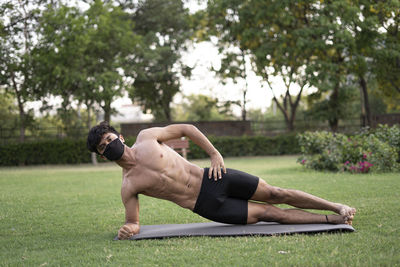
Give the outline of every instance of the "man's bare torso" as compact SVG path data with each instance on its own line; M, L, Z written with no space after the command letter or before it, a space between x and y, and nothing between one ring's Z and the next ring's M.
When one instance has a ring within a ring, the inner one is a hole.
M157 142L155 139L149 139L139 140L131 147L129 152L133 155L133 162L132 166L123 169L123 176L122 191L129 192L132 194L142 194L171 201L179 205L184 208L193 209L200 191L204 169L192 164L183 158L177 153L165 144Z

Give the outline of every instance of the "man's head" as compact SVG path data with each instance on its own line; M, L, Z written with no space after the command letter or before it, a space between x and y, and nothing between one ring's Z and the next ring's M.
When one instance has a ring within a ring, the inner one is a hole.
M87 139L87 146L90 151L96 153L100 155L104 155L107 159L112 160L116 160L120 159L123 154L124 150L123 137L116 131L114 127L110 126L105 120L98 125L94 126L89 132Z

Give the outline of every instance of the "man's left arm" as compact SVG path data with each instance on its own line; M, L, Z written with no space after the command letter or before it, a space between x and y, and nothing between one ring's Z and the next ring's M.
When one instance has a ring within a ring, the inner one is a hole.
M124 225L119 229L118 234L118 239L127 239L136 234L140 232L139 215L139 205L138 194L135 193L129 190L125 187L121 187L121 195L122 201L125 207L125 216L126 220Z
M138 137L138 139L146 136L151 136L155 138L160 142L164 142L172 139L176 139L185 136L187 137L200 147L210 156L211 160L211 166L209 170L209 179L213 176L215 180L222 177L221 168L226 174L226 170L223 159L221 155L218 151L211 143L203 133L194 126L189 124L174 124L161 128L157 127L155 128L150 128L143 131L141 133Z

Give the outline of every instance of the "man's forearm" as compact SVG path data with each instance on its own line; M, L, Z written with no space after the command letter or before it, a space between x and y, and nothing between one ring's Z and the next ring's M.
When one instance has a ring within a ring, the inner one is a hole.
M226 174L226 168L225 168L223 159L221 155L215 148L203 133L201 133L195 126L192 125L185 127L186 130L184 134L192 140L196 144L202 148L210 156L211 160L211 165L208 171L208 176L210 179L214 176L214 180L221 179L222 177L222 171Z
M219 153L207 138L203 133L194 126L192 125L185 125L183 132L184 135L186 136L201 148L210 156Z

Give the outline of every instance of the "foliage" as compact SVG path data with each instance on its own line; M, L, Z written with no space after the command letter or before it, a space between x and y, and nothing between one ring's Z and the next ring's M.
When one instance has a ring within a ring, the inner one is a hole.
M173 109L173 117L175 121L202 121L223 120L234 119L231 108L229 102L221 103L218 100L206 95L195 95L193 94L186 97L184 102L180 105L176 105Z
M93 1L88 9L84 12L77 8L63 5L57 8L49 7L44 13L40 23L41 34L35 54L39 62L36 69L36 75L42 87L48 89L54 95L62 96L63 100L62 108L64 112L69 109L72 99L85 104L89 111L96 103L104 110L105 120L109 121L112 112L111 103L117 96L121 96L123 90L127 85L123 82L124 72L128 65L126 57L130 55L138 40L132 31L133 26L127 15L119 8L111 4L106 4L101 1ZM88 114L88 121L91 115Z
M56 140L20 143L9 143L0 145L0 149L3 153L0 153L0 166L6 166L30 165L45 164L73 164L86 163L90 162L90 153L86 147L86 142L82 139L64 139L62 140Z
M14 99L11 95L0 89L0 128L2 132L1 133L1 137L12 135L18 136L19 121L18 110L16 106L15 107ZM7 132L4 132L4 129L7 129Z
M316 117L328 121L333 131L337 131L339 120L345 118L357 92L357 86L361 89L361 100L362 106L358 106L359 113L363 113L371 124L371 111L369 105L368 90L377 77L382 86L385 79L385 89L379 88L398 98L393 90L397 87L399 46L398 46L399 1L379 2L366 0L354 1L341 0L333 1L272 1L251 0L243 1L221 0L210 0L206 11L199 12L198 35L213 36L219 37L218 47L229 54L232 49L228 44L232 44L238 49L249 55L252 61L253 70L261 77L274 93L271 77L278 76L282 77L287 91L281 96L274 94L274 100L285 118L289 129L293 129L296 112L303 88L307 86L317 87L318 91L309 101L313 106L313 112L318 111ZM233 57L226 68L238 66L238 60ZM375 67L372 61L385 64L387 59L388 65L381 68ZM296 83L300 89L295 92L290 87Z
M389 1L387 2L378 2L373 5L370 11L375 14L378 19L379 25L386 31L384 31L382 43L375 52L373 56L374 64L372 65L376 76L379 88L378 92L389 106L390 109L396 111L400 111L400 63L400 1Z
M318 170L341 171L347 171L355 173L366 173L370 171L395 171L399 170L400 152L400 126L394 126L390 127L381 125L377 129L363 132L357 135L352 136L348 136L338 133L324 132L308 132L298 135L298 139L302 155L298 160L304 166Z
M104 119L109 121L113 110L110 105L117 97L121 97L127 87L131 88L135 81L136 92L130 91L132 97L143 105L146 111L152 110L158 119L170 118L169 105L175 93L179 91L179 77L191 73L180 61L180 54L185 47L190 31L187 20L187 10L181 1L165 1L149 0L136 2L130 1L87 1L86 9L79 5L65 1L18 1L10 0L0 6L0 37L2 41L0 45L0 85L12 91L17 99L22 123L26 121L27 113L24 106L27 101L42 99L42 110L53 107L46 97L50 95L63 97L63 102L59 113L65 117L64 124L70 126L68 111L73 107L72 103L85 104L88 111L87 124L90 125L91 112L100 108L104 111Z
M210 1L202 20L199 26L207 29L206 34L218 36L219 40L218 45L221 51L227 52L226 59L223 63L221 70L228 78L233 74L244 76L244 56L248 54L252 62L253 70L262 77L274 95L273 99L284 116L288 129L293 130L295 116L302 92L307 83L302 74L306 63L311 55L307 46L300 44L298 39L302 39L301 29L305 28L304 21L299 16L302 6L283 1L239 1L217 0ZM285 85L285 91L281 97L273 88L272 77L281 77ZM292 88L294 84L300 85L300 89L295 95ZM236 55L229 44L233 44L234 48L240 52ZM200 32L205 32L201 27Z
M24 141L25 135L25 129L28 124L31 117L28 113L26 106L27 102L41 99L46 94L35 81L34 72L34 59L32 56L32 49L35 44L35 33L37 26L37 20L40 10L34 5L33 1L7 1L0 4L0 19L1 23L0 44L0 86L12 94L16 99L19 115L20 141Z
M129 96L133 102L142 106L144 112L153 114L156 121L172 121L170 103L172 102L174 95L180 91L180 76L190 76L190 69L181 62L181 54L186 48L187 42L191 33L188 22L188 11L180 0L142 0L134 5L136 10L131 17L135 24L135 32L142 36L142 45L135 51L135 55L131 63L133 67L129 73L134 79L133 86L129 88Z

